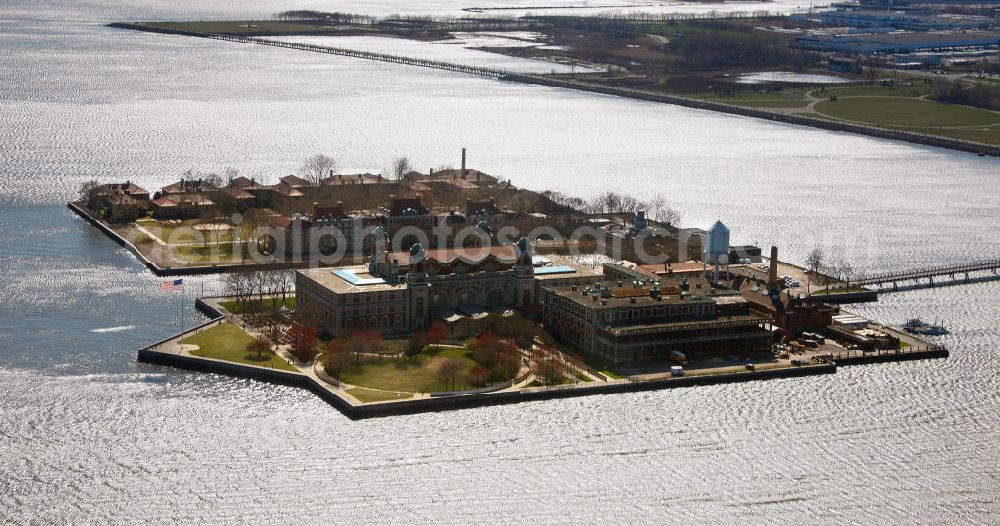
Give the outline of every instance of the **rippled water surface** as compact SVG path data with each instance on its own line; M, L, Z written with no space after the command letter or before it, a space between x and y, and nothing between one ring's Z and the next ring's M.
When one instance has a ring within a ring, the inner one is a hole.
M229 165L266 180L293 171L304 156L321 151L335 155L345 168L378 170L403 153L421 167L457 164L459 148L469 147L471 165L528 187L591 195L609 187L640 195L662 192L693 226L723 218L733 229L735 242L779 243L786 258L798 262L816 244L867 271L1000 255L999 161L954 152L641 102L488 81L440 72L288 50L118 31L102 25L117 19L252 17L290 8L327 7L327 2L201 3L36 3L0 2L0 459L0 523L141 522L627 522L739 524L774 523L997 523L999 486L998 282L898 293L856 311L895 325L914 315L944 322L953 332L940 340L952 349L951 359L843 369L833 376L565 400L353 422L302 390L135 364L135 350L199 319L129 255L63 208L85 178L130 179L155 189L189 168L215 170ZM330 10L461 12L464 3L383 1L358 6L330 1ZM192 277L186 297L219 289L215 277Z

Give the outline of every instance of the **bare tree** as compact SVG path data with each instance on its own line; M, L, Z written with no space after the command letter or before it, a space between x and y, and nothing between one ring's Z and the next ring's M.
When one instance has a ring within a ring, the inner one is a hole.
M824 256L822 249L817 247L811 251L806 260L807 268L815 275L819 270L822 264Z
M334 158L321 154L316 154L305 159L301 171L303 178L312 184L318 184L329 172L337 170L337 164Z
M222 188L224 184L222 176L216 173L212 172L210 173L200 174L200 178L203 182L216 187L217 188Z
M265 229L273 224L274 218L272 214L264 210L256 208L252 208L247 211L242 218L241 232L243 241L241 244L242 260L245 261L249 250L249 243L253 243L257 244L256 248L261 251L260 240L265 233Z
M621 200L621 195L612 191L607 191L597 196L591 201L590 208L593 213L612 213L619 209Z
M405 155L394 159L392 166L392 174L395 178L396 181L402 181L404 176L412 170L412 166L409 160Z
M669 205L665 197L658 193L652 196L647 203L647 216L651 219L667 225L675 225L679 223L681 219L680 214Z
M454 390L457 375L461 372L464 366L461 362L453 358L449 358L441 362L437 371L438 376L444 383L445 391L449 390L448 385L450 380L451 386L451 390Z
M96 180L91 179L82 183L79 190L79 200L84 203L87 208L93 209L96 198L96 193L101 184Z
M233 181L239 176L239 172L236 168L232 167L227 167L223 170L223 174L227 186L231 186Z

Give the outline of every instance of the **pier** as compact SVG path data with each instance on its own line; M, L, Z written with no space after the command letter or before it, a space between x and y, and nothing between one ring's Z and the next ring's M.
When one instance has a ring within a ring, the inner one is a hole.
M907 282L919 282L926 279L927 286L934 287L934 277L948 276L954 280L946 284L953 284L957 282L956 276L964 276L964 283L971 283L970 273L983 272L990 272L995 275L1000 267L1000 258L948 265L926 267L914 269L883 273L864 276L858 279L851 280L850 285L857 286L867 286L874 285L880 287L889 284L893 285L891 290L899 290L899 284Z

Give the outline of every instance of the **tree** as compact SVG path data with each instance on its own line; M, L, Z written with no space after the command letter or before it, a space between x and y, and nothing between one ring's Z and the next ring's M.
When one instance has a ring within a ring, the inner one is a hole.
M486 332L479 337L472 345L473 351L473 359L478 363L489 369L497 365L499 358L505 347L501 341L491 332Z
M94 209L95 207L96 195L97 191L101 185L98 181L92 179L82 183L79 189L79 200L84 203L87 208Z
M327 176L329 172L337 170L337 165L335 159L326 155L318 154L306 158L302 166L301 171L303 178L312 184L319 184L320 181Z
M247 346L247 353L257 360L263 360L265 355L271 350L270 342L266 337L260 336L251 341Z
M562 383L565 375L565 366L561 361L551 358L543 358L535 361L532 371L538 381L543 384L548 385L552 385Z
M385 343L381 333L376 330L373 330L365 333L365 342L366 352L373 354L382 354L385 350Z
M351 360L349 355L344 349L342 342L331 342L322 358L323 367L327 374L333 377L339 382L342 372L350 367Z
M291 351L293 355L303 363L310 363L315 359L319 351L318 346L318 332L315 328L304 326L295 322L288 332L288 336L291 346Z
M252 208L245 213L242 217L241 234L242 243L240 243L242 255L242 259L245 263L249 250L249 243L255 243L258 253L265 253L267 247L262 246L261 239L263 238L267 228L272 226L274 222L274 216L266 210L256 208Z
M212 172L213 173L201 174L201 178L203 182L216 187L217 188L222 188L224 184L223 178L219 174Z
M239 176L239 172L236 168L232 167L227 167L223 170L223 174L227 186L231 186L233 181Z
M353 359L355 366L360 366L363 362L368 347L366 333L360 331L356 331L346 340L346 349Z
M667 199L660 194L654 194L646 204L647 217L663 224L671 225L675 225L679 223L681 218L680 214L667 204Z
M486 368L480 365L476 365L469 373L469 383L474 386L481 387L486 385L490 380L490 371Z
M424 334L418 331L414 331L409 336L405 353L407 356L412 357L418 355L422 350L425 344L425 339Z
M449 390L448 385L450 380L451 386L451 390L455 389L455 384L457 376L462 370L464 366L460 361L453 358L449 358L442 361L438 367L437 373L439 378L444 382L445 391Z
M816 278L818 278L818 273L823 261L824 253L819 247L815 247L809 254L806 261L807 267L811 272L809 280L811 281Z
M424 338L427 344L431 345L438 344L447 338L449 332L447 327L444 323L437 321L432 324L425 333Z
M412 170L411 164L407 157L403 156L394 159L392 166L392 174L395 178L396 181L402 181L403 177Z

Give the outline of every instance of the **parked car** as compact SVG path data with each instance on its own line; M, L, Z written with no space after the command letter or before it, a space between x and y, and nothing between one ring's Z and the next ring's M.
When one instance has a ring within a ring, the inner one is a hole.
M680 366L674 365L676 366L671 366L670 371L672 376L678 377L684 375L684 370L682 366Z

